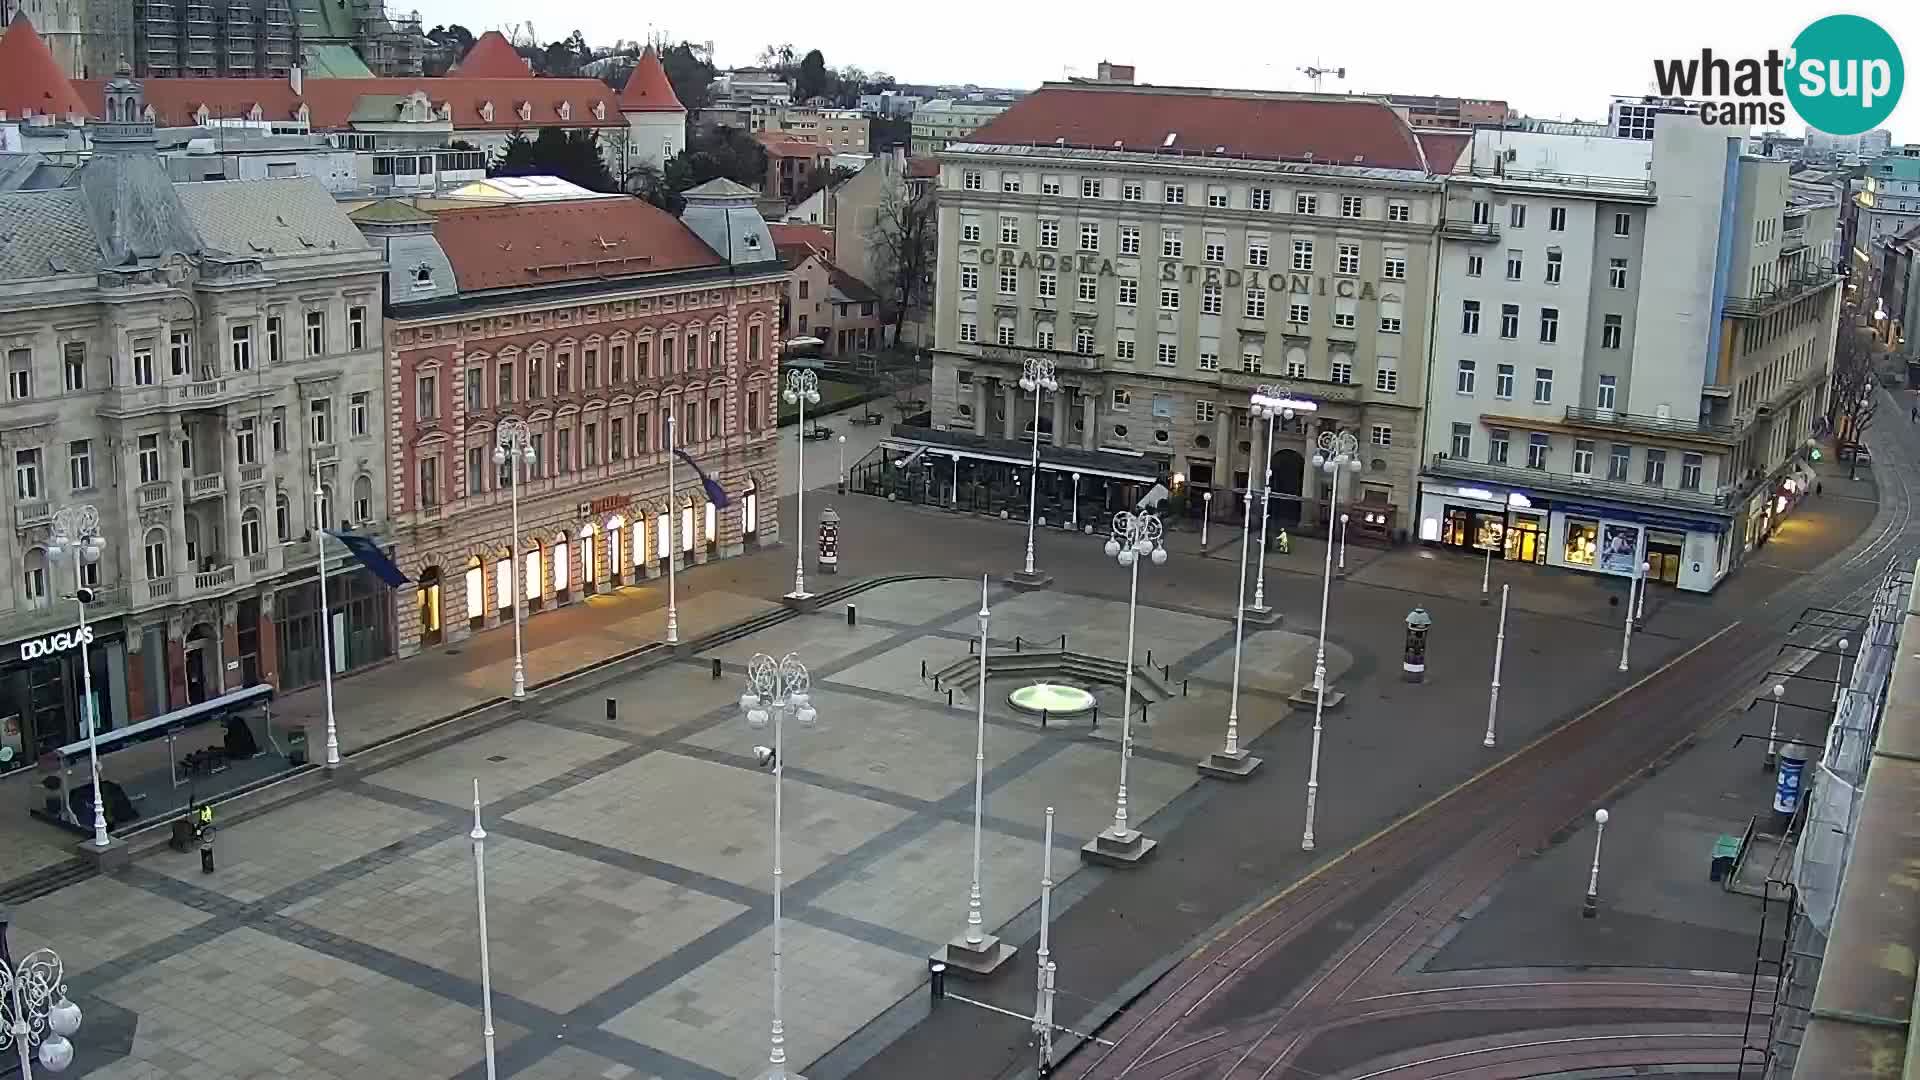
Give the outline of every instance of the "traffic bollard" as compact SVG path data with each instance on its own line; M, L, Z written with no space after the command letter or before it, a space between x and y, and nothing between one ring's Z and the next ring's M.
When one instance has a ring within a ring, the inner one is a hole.
M610 697L605 700L606 719L613 722L617 717L617 699Z

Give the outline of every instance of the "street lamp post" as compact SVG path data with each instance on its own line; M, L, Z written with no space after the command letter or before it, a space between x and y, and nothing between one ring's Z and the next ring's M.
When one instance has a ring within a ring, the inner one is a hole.
M985 933L982 915L981 856L984 799L984 744L988 665L990 615L987 577L983 573L981 607L978 613L979 653L976 698L976 741L973 822L972 873L964 934L935 952L932 959L971 975L989 976L1017 952L1014 947L1003 944L997 936Z
M847 437L843 434L837 437L838 455L838 469L837 494L846 494L846 467L845 458Z
M1763 771L1771 771L1776 767L1778 746L1778 732L1780 708L1786 687L1781 683L1776 683L1770 688L1773 701L1769 733L1763 764Z
M1033 429L1030 468L1028 525L1024 569L1016 578L1023 584L1040 585L1045 583L1046 577L1036 572L1034 542L1037 502L1040 427L1040 418L1045 392L1059 390L1055 361L1047 358L1028 358L1024 363L1019 385L1021 389L1034 395Z
M748 664L748 689L739 699L750 729L762 730L772 721L775 745L753 747L755 764L772 772L774 783L772 925L772 1015L768 1068L757 1074L758 1080L804 1080L788 1070L782 1014L782 927L783 738L784 720L789 712L804 727L813 727L818 715L810 701L810 674L795 654L790 653L777 661L768 654L756 654Z
M1262 486L1260 497L1262 512L1262 527L1260 535L1260 556L1255 585L1255 598L1251 609L1257 621L1272 622L1274 614L1264 601L1264 578L1267 560L1267 536L1271 507L1272 460L1276 420L1292 421L1298 413L1317 411L1317 403L1287 398L1284 388L1273 384L1260 384L1250 398L1250 412L1253 417L1266 420L1267 428L1263 459ZM1250 471L1248 498L1252 498L1252 477Z
M526 471L536 460L528 425L524 420L508 419L498 423L493 458L496 466L509 466L511 515L510 564L510 577L513 600L515 647L512 696L516 700L524 700L526 683L522 635L522 608L525 590L521 579L524 575L524 554L521 549L518 509L518 490L526 475Z
M1262 763L1262 759L1252 756L1239 745L1238 712L1242 650L1246 617L1245 593L1252 499L1250 490L1243 506L1242 546L1237 584L1233 674L1230 695L1230 706L1224 746L1199 763L1198 768L1202 774L1223 779L1243 779L1252 774Z
M1493 546L1487 546L1483 568L1483 575L1482 590L1479 601L1481 606L1487 606L1490 602L1490 578L1491 558L1493 551Z
M1333 551L1330 544L1326 553L1320 621L1313 678L1314 714L1302 849L1313 850L1315 845L1314 830L1318 788L1318 774L1327 691L1325 651ZM1317 450L1312 460L1314 467L1327 473L1332 481L1329 506L1330 513L1338 510L1341 474L1359 471L1359 442L1352 433L1344 431L1322 431L1317 440Z
M667 456L668 474L668 522L665 557L669 580L669 601L666 630L668 645L678 645L677 592L676 560L680 554L680 516L676 492L677 425L674 409L668 408L666 420L668 452Z
M1346 565L1345 558L1347 547L1347 536L1349 520L1349 513L1341 512L1338 519L1339 524L1338 577L1344 580L1346 576Z
M1650 583L1650 562L1642 561L1639 568L1640 582L1634 616L1636 629L1644 628L1645 612L1645 602Z
M794 600L807 600L811 595L806 589L804 574L804 496L805 492L804 475L805 415L806 405L820 402L817 373L811 369L790 368L787 373L784 392L784 401L798 406L798 422L796 426L796 511L794 539L796 557L795 588L787 597Z
M1201 542L1203 555L1207 546L1208 529L1211 515L1211 501L1214 495L1210 490L1202 493L1203 506L1202 523L1202 533Z
M1496 728L1504 649L1505 629L1508 609L1509 585L1503 583L1501 608L1496 640L1496 649L1491 684L1487 726L1483 742L1484 747L1496 746Z
M1134 652L1137 610L1139 562L1148 557L1157 565L1163 565L1168 557L1161 541L1165 529L1155 513L1122 511L1113 518L1111 537L1104 546L1105 553L1130 571L1130 586L1120 754L1120 772L1114 823L1082 847L1083 858L1113 866L1137 865L1158 845L1129 826L1127 802L1128 761L1131 755L1131 717L1134 710L1133 685L1136 664Z
M1850 644L1849 639L1842 638L1837 642L1840 655L1840 659L1837 666L1830 708L1837 714L1841 698L1846 686L1846 660Z
M323 687L326 732L325 767L330 771L338 768L341 762L333 695L334 655L333 629L327 589L328 563L326 540L329 535L326 522L330 511L326 491L322 483L322 462L316 450L312 457L313 490L318 593L320 604L320 632L323 654Z
M961 455L956 452L950 455L952 466L952 488L950 505L957 511L960 505L959 496L959 471Z
M1621 653L1618 670L1626 673L1629 669L1630 638L1634 628L1634 608L1638 585L1639 585L1637 572L1629 578L1629 594L1626 605L1626 616L1623 627Z
M1609 812L1603 808L1595 810L1593 817L1596 827L1595 843L1587 888L1582 907L1582 917L1593 918L1597 916L1597 889L1601 848L1605 827L1609 819Z
M83 683L83 720L87 740L93 792L93 846L101 850L110 846L104 807L98 752L98 718L95 704L88 647L91 636L87 607L94 594L85 579L85 566L97 564L102 551L98 509L90 504L62 507L53 514L48 557L56 561L69 551L73 555L76 605L79 619L78 634Z
M1072 504L1070 508L1070 529L1077 534L1079 530L1077 513L1078 509L1078 486L1082 477L1080 472L1074 470L1071 474L1072 488Z
M77 1033L83 1019L81 1010L68 997L61 958L50 949L38 949L15 961L7 944L8 917L0 912L0 1055L12 1051L17 1057L20 1080L32 1080L34 1060L51 1073L63 1072L73 1062L74 1048L69 1037Z
M481 807L478 778L473 781L474 790L473 807L474 822L470 835L474 860L483 1010L483 1042L487 1080L495 1080L497 1073L490 962L490 952L486 900L484 849L486 834L481 823Z
M1055 808L1047 806L1043 838L1043 873L1041 882L1039 939L1036 955L1036 1000L1033 1028L1039 1052L1038 1076L1050 1076L1053 1063L1053 1017L1056 965L1052 960L1049 945L1052 887L1052 864Z

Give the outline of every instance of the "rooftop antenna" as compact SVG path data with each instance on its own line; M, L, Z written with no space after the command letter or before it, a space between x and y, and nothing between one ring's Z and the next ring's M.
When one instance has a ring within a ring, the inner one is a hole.
M1321 92L1323 78L1330 75L1339 80L1345 80L1346 72L1345 67L1333 68L1322 67L1317 60L1315 65L1303 66L1296 70L1308 76L1313 82L1313 89L1315 93Z

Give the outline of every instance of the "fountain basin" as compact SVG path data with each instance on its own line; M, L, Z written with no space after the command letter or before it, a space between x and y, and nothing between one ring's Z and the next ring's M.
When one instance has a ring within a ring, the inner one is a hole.
M1072 716L1092 712L1097 704L1093 694L1082 688L1064 684L1038 682L1017 688L1008 695L1008 701L1016 709L1033 715Z

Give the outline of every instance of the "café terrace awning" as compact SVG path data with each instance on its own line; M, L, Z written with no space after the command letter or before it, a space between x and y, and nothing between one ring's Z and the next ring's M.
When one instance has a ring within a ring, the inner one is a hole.
M965 460L990 462L1025 468L1031 464L1031 443L992 438L967 432L943 431L895 424L891 435L882 442L883 446L906 457L933 456L946 459L956 455ZM1051 447L1043 442L1039 449L1040 469L1062 473L1071 473L1137 483L1152 483L1160 480L1160 469L1154 461L1132 452Z

